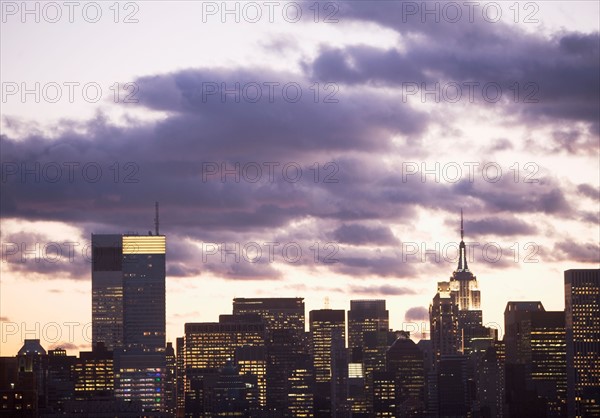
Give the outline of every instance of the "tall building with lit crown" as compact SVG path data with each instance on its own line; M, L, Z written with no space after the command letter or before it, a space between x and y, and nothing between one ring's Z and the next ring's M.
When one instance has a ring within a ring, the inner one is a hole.
M158 202L156 208L156 231L154 235L149 231L148 235L128 234L92 235L92 324L93 344L103 343L114 352L115 382L115 395L125 401L141 401L144 412L164 412L165 407L164 390L164 382L166 371L165 345L166 327L166 237L158 233Z
M165 308L166 250L166 237L162 235L122 235L123 264L123 323L124 347L129 350L137 349L143 352L150 353L164 352L166 344L165 337L166 312Z
M482 326L481 297L477 278L469 269L467 259L467 248L464 242L464 232L462 210L461 211L461 240L459 246L458 266L448 281L438 282L438 291L430 307L431 338L433 342L434 357L437 362L442 354L452 354L457 352L467 354L471 353L471 342L477 338L492 338L494 334L491 329Z
M567 383L568 415L574 417L600 416L600 269L572 269L564 272L565 286L565 301L567 352Z
M145 412L161 412L165 410L164 382L166 374L165 340L166 330L165 294L166 278L166 237L162 235L136 235L129 234L121 236L123 296L123 345L115 348L115 395L125 401L140 401Z

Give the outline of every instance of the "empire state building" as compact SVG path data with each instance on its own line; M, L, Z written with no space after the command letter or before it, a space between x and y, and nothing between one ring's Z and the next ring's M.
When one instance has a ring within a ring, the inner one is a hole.
M448 281L438 282L437 292L430 306L431 339L436 360L442 355L450 355L459 353L470 354L473 340L477 338L494 338L493 330L482 326L482 317L480 292L477 278L469 269L467 261L467 248L464 242L464 232L463 215L461 209L461 222L458 266Z
M479 321L481 324L480 292L477 279L469 269L467 262L467 250L464 241L463 215L461 209L461 241L459 245L459 255L458 266L450 278L450 291L456 295L459 312L479 312ZM474 313L471 316L475 317Z

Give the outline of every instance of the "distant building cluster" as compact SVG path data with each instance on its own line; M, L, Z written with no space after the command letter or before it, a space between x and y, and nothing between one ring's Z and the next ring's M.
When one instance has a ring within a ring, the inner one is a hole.
M565 270L565 311L546 311L540 301L509 301L504 314L505 333L501 341L496 330L483 326L478 281L467 265L465 244L461 237L458 266L448 281L439 282L429 310L431 337L415 343L407 332L390 330L386 300L351 300L349 310L324 309L309 311L306 325L304 298L234 298L231 313L220 315L218 322L186 323L184 333L174 344L165 342L165 269L166 237L157 233L153 235L93 235L92 292L93 350L69 357L64 349L45 350L38 340L26 340L16 357L0 357L0 417L166 417L207 418L218 417L271 418L313 417L326 418L430 417L600 417L600 269Z

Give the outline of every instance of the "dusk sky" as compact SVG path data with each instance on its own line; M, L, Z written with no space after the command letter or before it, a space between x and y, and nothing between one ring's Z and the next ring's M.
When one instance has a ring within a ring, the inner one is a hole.
M167 236L167 342L183 335L185 322L216 321L220 313L230 313L233 297L305 297L307 311L323 307L327 297L331 308L348 310L351 299L386 299L393 329L402 329L410 321L428 326L428 307L440 281L447 280L456 266L461 208L464 212L465 241L473 250L468 264L480 283L484 324L502 325L504 308L509 300L541 300L547 310L564 310L564 269L600 267L600 83L599 2L591 1L444 3L428 1L430 15L422 2L378 1L310 2L152 2L81 2L72 12L62 3L30 2L32 13L24 15L21 2L2 2L1 46L1 243L0 319L2 327L1 356L13 356L26 338L40 338L44 348L63 346L72 354L90 347L91 295L90 234L154 231L154 203L160 201L160 233ZM236 254L220 253L217 246L223 243Z

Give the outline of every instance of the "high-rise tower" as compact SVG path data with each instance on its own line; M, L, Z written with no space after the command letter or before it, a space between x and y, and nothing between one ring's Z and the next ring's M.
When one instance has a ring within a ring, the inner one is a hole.
M430 307L430 315L431 329L434 357L437 361L442 354L464 353L468 355L471 351L471 344L474 338L490 338L494 336L492 330L482 326L482 319L481 302L479 286L476 276L469 270L467 258L467 247L464 241L464 231L463 214L461 209L461 217L460 230L461 240L459 246L458 266L448 281L438 282L438 291Z
M309 312L311 350L315 379L315 417L337 417L345 398L345 392L347 369L347 363L345 345L345 310L322 309Z
M93 344L104 343L108 349L114 350L115 386L115 395L125 400L140 401L145 411L164 411L165 348L166 315L165 311L166 301L165 291L166 273L166 236L158 234L158 212L156 218L156 233L146 235L128 234L92 235L92 324Z

